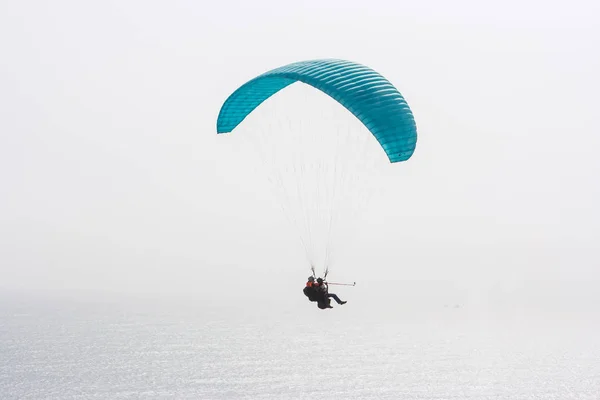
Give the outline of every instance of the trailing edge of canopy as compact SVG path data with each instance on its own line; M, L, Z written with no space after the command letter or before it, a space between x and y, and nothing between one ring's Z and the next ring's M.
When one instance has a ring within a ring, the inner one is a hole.
M241 86L229 96L222 106L217 121L217 133L227 133L232 131L259 105L277 92L298 81L305 83L325 93L341 104L360 120L378 141L392 163L408 160L415 150L417 138L416 125L413 115L404 98L392 84L377 72L365 66L350 61L331 59L324 59L297 62L274 69L256 77Z

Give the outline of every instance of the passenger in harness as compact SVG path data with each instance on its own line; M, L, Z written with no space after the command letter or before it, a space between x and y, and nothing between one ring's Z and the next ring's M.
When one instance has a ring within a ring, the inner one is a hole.
M346 304L347 301L342 301L336 294L328 292L328 286L326 282L324 282L322 278L318 278L316 283L317 287L318 297L317 304L320 309L333 308L330 303L330 298L333 298L337 303L341 305Z

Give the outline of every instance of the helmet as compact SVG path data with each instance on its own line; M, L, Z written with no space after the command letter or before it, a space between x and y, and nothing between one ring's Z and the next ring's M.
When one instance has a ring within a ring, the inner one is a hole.
M312 281L310 282L314 281L314 277L313 276L309 276L308 279L308 281Z
M319 283L323 283L323 279L322 278L318 278L317 281Z

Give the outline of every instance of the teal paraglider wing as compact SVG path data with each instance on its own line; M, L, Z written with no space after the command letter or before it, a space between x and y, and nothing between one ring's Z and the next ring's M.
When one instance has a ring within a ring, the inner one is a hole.
M240 87L227 98L220 111L217 122L217 133L227 133L232 131L259 105L277 92L298 81L305 83L327 94L356 116L376 138L392 163L408 160L415 150L417 138L416 125L413 115L404 98L392 84L377 72L363 65L344 60L325 59L297 62L274 69L256 77Z

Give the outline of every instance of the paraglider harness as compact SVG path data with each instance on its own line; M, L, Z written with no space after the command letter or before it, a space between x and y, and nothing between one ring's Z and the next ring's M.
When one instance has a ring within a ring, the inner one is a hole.
M309 301L313 302L317 302L319 308L329 308L330 300L327 296L327 290L322 290L322 285L327 283L324 280L328 273L328 269L325 271L323 279L319 278L317 280L318 284L315 284L315 273L314 266L311 267L312 272L312 276L310 276L304 289L303 288L303 293L308 297Z
M303 288L303 292L308 299L312 302L314 302L318 301L319 293L318 294L318 289L315 285L314 282L314 278L312 277L313 279L308 281L304 289Z

